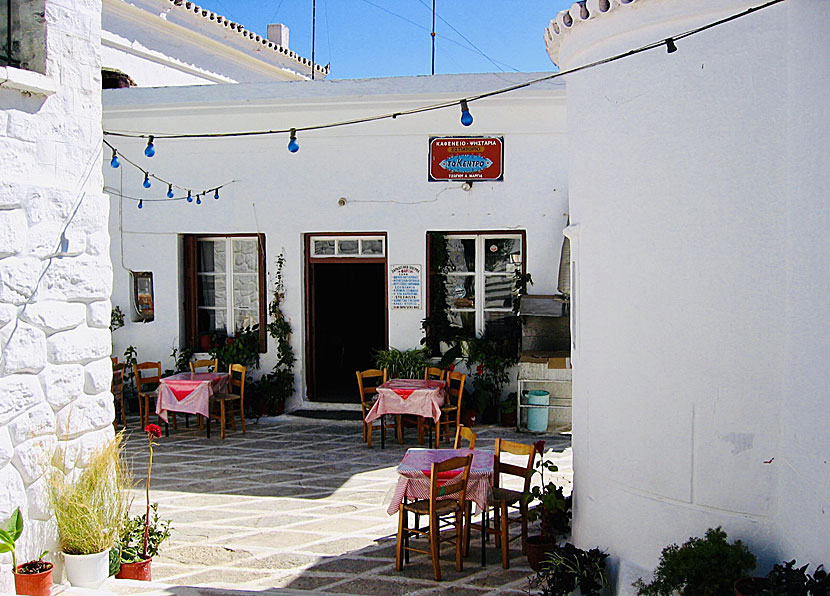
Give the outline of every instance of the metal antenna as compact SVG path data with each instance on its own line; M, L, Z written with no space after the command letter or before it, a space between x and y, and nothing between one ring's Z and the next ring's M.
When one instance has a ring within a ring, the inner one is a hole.
M316 28L316 0L312 0L312 5L313 9L312 14L312 48L311 63L311 79L314 80L315 78L315 50Z
M431 74L434 75L435 73L435 41L436 35L435 31L436 13L436 0L433 0L432 5L432 29L431 33L432 43L432 63Z

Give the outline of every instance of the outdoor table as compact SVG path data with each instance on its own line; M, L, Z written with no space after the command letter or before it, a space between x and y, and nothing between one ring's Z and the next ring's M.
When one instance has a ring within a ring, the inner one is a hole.
M430 491L430 474L432 464L456 457L473 454L465 498L468 502L476 504L478 511L486 511L488 498L492 490L494 479L494 452L474 449L435 449L409 448L396 470L400 477L391 502L387 510L389 515L393 515L399 511L401 503L407 498L428 499ZM485 565L486 550L482 547L482 566Z
M410 379L392 379L377 387L377 399L364 420L370 425L376 419L386 414L404 414L415 415L430 419L437 423L441 416L441 407L444 403L446 391L446 382L438 380ZM381 447L385 449L385 433L381 432ZM430 428L430 445L431 443L431 426Z
M226 391L228 386L228 373L212 372L182 372L160 379L156 409L157 414L166 424L168 411L196 414L203 416L206 420L206 436L210 439L210 421L209 408L210 398L213 394Z

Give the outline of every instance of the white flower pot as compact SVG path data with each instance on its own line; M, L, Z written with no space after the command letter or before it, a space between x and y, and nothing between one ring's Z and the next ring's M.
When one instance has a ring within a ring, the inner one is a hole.
M63 553L65 566L65 570L67 579L72 586L86 588L97 589L105 582L109 575L109 549L99 553L80 555L74 555Z

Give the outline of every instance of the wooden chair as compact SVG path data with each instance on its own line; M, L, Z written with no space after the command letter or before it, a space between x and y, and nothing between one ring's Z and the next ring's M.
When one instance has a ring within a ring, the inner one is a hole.
M126 412L124 394L124 377L125 363L113 363L113 376L111 386L111 391L113 395L115 408L115 414L113 422L114 429L117 429L117 424L119 413L122 425L122 428L126 429Z
M501 549L503 569L509 569L509 542L521 536L522 552L526 552L526 543L528 531L527 504L523 502L522 495L530 489L531 473L536 453L535 446L497 438L495 445L494 470L494 487L482 517L481 524L468 523L466 542L468 553L470 528L480 529L484 526L482 534L482 550L484 550L486 534L494 534L497 538L496 543ZM500 486L502 474L520 477L523 481L523 490L513 490ZM504 453L527 457L525 465L510 464L502 461ZM511 539L509 535L509 523L521 522L521 534ZM490 527L488 521L488 514L491 508L493 512L494 526ZM511 508L520 512L519 517L509 518L509 512Z
M192 373L201 372L214 372L218 371L218 359L205 359L201 360L189 361L190 370ZM203 371L197 370L203 368L208 369Z
M211 409L217 408L219 412L210 412L211 419L218 419L220 423L220 438L225 439L227 418L230 414L231 429L235 432L235 414L239 412L242 434L246 433L244 414L244 394L247 368L243 365L239 364L231 364L229 368L228 393L217 393L210 397Z
M456 432L454 445L453 449L462 449L462 439L466 439L468 443L467 449L475 449L477 434L468 427L463 425L459 425Z
M158 397L158 386L162 375L161 362L144 362L133 365L134 378L138 395L139 409L142 430L149 423L151 399L155 401ZM170 418L174 428L176 428L176 421L175 414L171 411Z
M431 555L435 581L441 581L440 560L440 542L453 542L456 547L456 571L463 570L465 497L472 458L472 454L432 464L430 472L430 494L429 499L415 501L411 503L402 503L400 507L396 554L396 571L402 569L405 552L412 551ZM420 515L428 515L429 526L422 530L417 522L415 528L408 527L408 516L410 512L415 514L417 520ZM409 535L421 535L428 539L428 550L422 550L409 545ZM440 531L442 522L447 526L451 524L455 529L454 534L441 536ZM460 469L460 473L452 474L451 471ZM448 520L449 515L455 519Z
M436 447L440 446L441 434L441 426L445 427L445 440L450 441L450 428L453 423L456 427L456 431L460 425L461 405L466 377L466 375L460 372L448 371L446 376L447 390L447 395L444 406L441 407L441 416L436 427Z
M426 367L424 377L425 380L445 380L445 375L447 371L443 369L435 367Z
M387 428L396 428L399 442L402 442L401 416L396 415L394 424L384 422L384 416L369 424L364 420L372 407L377 391L377 387L387 381L387 369L370 369L363 371L356 371L357 380L362 411L363 427L363 442L367 442L368 447L372 448L372 437L374 430L380 430L385 434Z

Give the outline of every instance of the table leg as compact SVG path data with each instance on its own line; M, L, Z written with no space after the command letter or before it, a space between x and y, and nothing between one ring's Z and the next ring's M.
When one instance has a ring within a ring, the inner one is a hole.
M481 514L481 566L484 567L486 566L486 528L489 523L488 516L489 509L485 507L485 510Z
M382 415L380 419L381 421L381 450L385 449L385 415Z
M210 440L211 432L211 421L210 416L209 414L206 418L206 438Z
M409 512L404 509L403 513L405 517L404 530L404 553L405 561L408 565L409 561L409 538L410 534L409 529ZM403 499L403 505L407 504L406 495ZM416 515L416 521L417 519L417 513Z
M166 421L165 424L165 437L169 437L169 425Z

